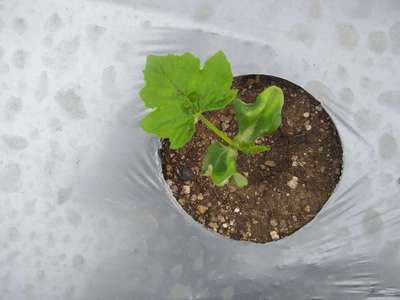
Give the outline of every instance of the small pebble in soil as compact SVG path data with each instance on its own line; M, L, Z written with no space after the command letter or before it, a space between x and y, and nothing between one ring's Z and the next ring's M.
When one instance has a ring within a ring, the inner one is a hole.
M305 112L304 114L303 112L303 117L306 118L307 118L311 115L310 114L309 112Z
M228 228L228 224L227 223L223 223L222 226L224 228Z
M240 209L238 207L234 209L235 214L236 213L239 213L240 211Z
M278 223L276 219L272 218L270 221L271 226L275 227L278 226Z
M215 231L217 231L218 227L219 227L217 223L213 222L211 222L208 224L210 228L211 228Z
M229 129L230 125L228 122L223 122L222 125L222 129L225 131Z
M222 122L227 123L231 122L230 121L230 118L229 117L225 115L221 115L221 117L220 117Z
M176 185L172 184L171 186L170 184L170 188L173 194L176 194L178 191L178 187Z
M268 160L264 162L265 165L269 167L275 167L276 165L276 163L275 162L271 160Z
M275 231L271 231L270 234L270 235L272 239L272 240L276 241L274 240L279 240L280 238L279 234Z
M305 128L308 132L309 131L312 129L312 126L309 124L305 124Z
M287 185L292 189L296 189L298 184L298 177L294 176L293 175L292 179L287 182Z
M306 213L310 213L311 211L310 205L306 205L304 209L304 210Z
M200 214L204 214L208 209L208 207L203 205L199 205L198 207L197 205L197 210Z
M182 185L182 190L183 194L190 194L191 190L191 187L188 185L184 185L183 187Z
M183 166L179 171L179 179L183 181L191 181L193 180L195 175L193 171L188 167L187 166Z
M218 215L217 218L218 222L222 223L225 222L225 218L221 215Z
M232 185L228 185L228 188L230 192L234 192L238 189L236 187Z
M201 201L202 199L203 201L204 197L202 193L200 193L197 195L197 199Z

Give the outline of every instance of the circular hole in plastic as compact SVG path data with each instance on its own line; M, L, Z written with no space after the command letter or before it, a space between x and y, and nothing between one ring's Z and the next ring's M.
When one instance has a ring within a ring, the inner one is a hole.
M217 139L201 122L197 123L196 132L191 141L179 150L171 150L168 140L162 141L161 156L164 177L179 205L196 221L212 231L232 239L263 243L281 239L292 234L312 220L321 209L333 192L340 179L343 165L341 141L334 123L318 101L304 89L284 79L265 75L245 75L234 78L233 87L237 89L239 98L248 103L254 102L258 94L268 86L275 85L283 90L285 102L282 112L281 126L274 134L256 140L258 144L271 146L270 151L249 155L240 153L237 160L237 169L247 177L249 183L246 187L238 188L231 184L227 184L221 187L215 186L208 177L201 175L202 160L208 146ZM232 106L228 106L222 110L206 113L206 117L216 126L232 137L236 134L238 127Z

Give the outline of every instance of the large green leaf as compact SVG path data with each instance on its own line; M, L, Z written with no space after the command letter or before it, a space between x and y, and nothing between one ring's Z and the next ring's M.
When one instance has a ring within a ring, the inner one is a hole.
M146 65L144 72L145 85L140 92L141 97L147 107L152 108L169 105L174 102L179 103L184 103L189 101L189 95L193 90L193 82L200 69L200 60L190 53L186 53L182 55L170 55L162 56L148 55Z
M200 69L200 60L191 54L158 56L152 55L148 56L144 73L145 85L139 93L146 107L155 109L142 121L141 126L148 132L164 138L170 138L171 147L179 148L186 144L193 135L198 115L203 112L219 109L224 107L236 97L236 91L231 89L232 79L231 67L224 54L220 51L207 60L203 69Z
M258 95L255 103L245 103L238 99L233 100L233 104L239 126L239 131L235 139L239 143L248 147L251 145L256 146L252 143L259 137L271 134L280 126L281 120L281 112L284 102L283 91L278 87L274 86L270 86Z
M205 156L203 160L202 173L205 176L210 176L212 180L215 185L220 186L225 185L232 178L233 183L240 187L247 185L247 178L237 172L236 163L237 156L238 154L237 150L229 146L225 146L218 142L213 142L208 148Z

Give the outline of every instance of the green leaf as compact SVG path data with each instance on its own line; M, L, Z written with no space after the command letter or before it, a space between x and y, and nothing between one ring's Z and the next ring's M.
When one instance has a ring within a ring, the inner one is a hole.
M238 153L235 149L229 146L225 146L217 142L213 142L208 148L205 156L203 160L202 173L205 176L210 176L214 184L218 186L222 186L229 182L229 179L233 176L235 176L234 181L238 186L243 185L245 181L237 171L236 166L236 161Z
M240 188L245 186L248 185L248 181L246 177L239 173L236 173L232 175L232 181L236 186Z
M233 77L230 64L222 51L219 51L206 61L204 67L201 71L197 80L196 91L199 95L199 105L202 112L221 109L227 105L236 97L237 91L231 89Z
M271 148L271 147L263 145L257 145L253 143L250 143L242 142L238 144L241 151L247 154L253 154L261 152L269 151Z
M145 85L139 93L146 107L155 109L141 123L142 128L148 132L164 138L169 138L173 149L180 148L188 142L194 133L198 115L203 112L219 109L224 107L236 97L236 91L231 89L232 79L231 67L224 54L220 51L207 60L203 69L200 69L200 60L189 52L182 55L148 56L144 73Z
M270 86L258 95L255 103L245 103L238 99L234 99L233 104L237 120L239 125L239 131L235 139L235 140L241 144L251 144L259 137L271 134L277 129L279 128L281 121L281 112L284 102L283 91L278 87L274 86Z
M195 116L188 114L177 104L173 104L168 106L163 106L158 108L146 116L141 122L141 127L147 132L155 134L160 137L170 139L170 147L173 149L178 149L187 143L192 137L195 131Z
M182 103L189 102L189 95L193 90L193 86L195 78L200 70L200 60L189 52L182 55L170 55L162 56L148 55L146 65L144 72L145 85L140 92L140 95L146 106L150 108L156 108L162 106L166 106L175 103Z

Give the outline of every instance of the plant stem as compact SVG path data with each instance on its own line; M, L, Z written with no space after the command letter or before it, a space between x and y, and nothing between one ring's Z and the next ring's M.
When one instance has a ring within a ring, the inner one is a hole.
M231 138L227 136L224 132L219 129L206 118L201 114L199 114L199 119L215 134L227 143L227 144L236 149L239 150L237 146Z

